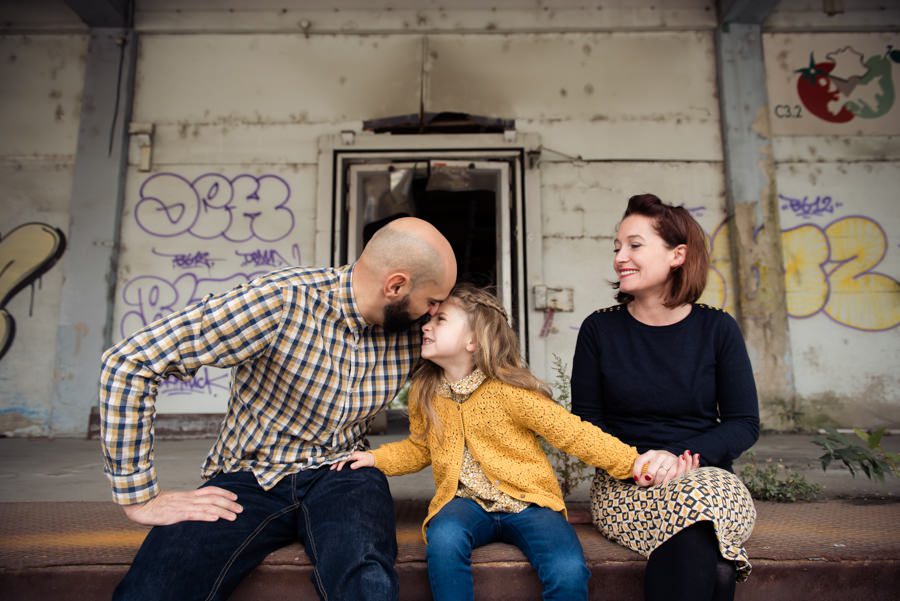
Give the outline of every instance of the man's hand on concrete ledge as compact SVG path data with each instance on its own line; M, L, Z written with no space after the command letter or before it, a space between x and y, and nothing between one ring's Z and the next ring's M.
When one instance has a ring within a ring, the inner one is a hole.
M211 522L223 519L234 521L243 508L236 501L237 495L225 489L213 486L209 486L192 491L183 491L161 492L158 496L143 504L122 506L127 517L133 521L145 525L169 525L184 521L204 521Z

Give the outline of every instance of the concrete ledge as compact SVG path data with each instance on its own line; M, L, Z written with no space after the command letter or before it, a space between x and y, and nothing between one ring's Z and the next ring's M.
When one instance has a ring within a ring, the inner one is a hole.
M754 534L747 546L755 569L748 582L738 585L738 601L852 600L880 601L895 600L900 589L900 503L829 502L783 505L758 502L759 519ZM76 597L81 601L107 598L126 570L147 530L128 521L113 503L0 503L0 589L3 599L33 601ZM590 599L633 601L642 600L644 560L640 556L604 539L586 521L586 507L573 506L573 520L592 572ZM309 577L313 570L300 544L292 544L273 553L245 581L232 598L236 601L316 600ZM479 599L540 600L540 586L529 564L515 547L497 543L477 550L472 558ZM424 546L419 535L419 520L424 514L423 502L398 502L397 507L399 555L397 564L401 582L401 600L430 600L425 564Z

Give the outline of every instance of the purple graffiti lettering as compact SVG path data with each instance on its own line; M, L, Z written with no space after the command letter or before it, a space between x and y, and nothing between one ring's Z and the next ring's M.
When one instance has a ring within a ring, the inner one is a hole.
M184 273L172 282L157 276L141 276L131 279L122 289L122 300L124 305L130 308L120 319L120 335L124 337L158 319L172 313L181 308L197 303L207 294L225 291L265 273L265 270L246 273L236 273L226 278L200 278L192 273Z
M789 211L793 212L795 216L805 219L821 216L827 214L834 214L836 209L842 207L843 203L833 201L832 196L815 196L812 201L808 195L801 198L793 198L779 193L779 199L783 201L781 208L782 211Z
M690 207L685 207L692 216L702 217L704 213L708 208L700 204L700 206Z
M187 379L183 380L174 375L170 375L159 384L158 390L160 396L174 396L185 395L200 392L212 394L217 390L228 391L230 387L226 384L230 377L228 373L220 375L216 377L211 377L208 367L204 367L198 373ZM225 379L225 383L221 382Z
M150 249L154 255L172 258L172 264L173 268L182 269L189 269L199 267L213 268L214 263L219 259L214 259L209 256L209 252L201 251L193 253L180 253L172 254L159 252L155 249Z
M140 228L152 236L171 237L187 234L202 239L222 238L234 242L245 242L253 238L267 242L281 240L293 231L295 221L293 213L287 206L291 193L290 186L282 177L270 174L260 176L241 174L231 179L219 173L205 173L191 181L175 173L159 173L146 178L139 190L139 198L134 210L134 217Z
M288 264L286 260L282 257L278 251L273 249L265 250L258 249L248 253L243 253L235 250L235 254L243 258L242 267L251 264L257 267L264 266L276 267Z

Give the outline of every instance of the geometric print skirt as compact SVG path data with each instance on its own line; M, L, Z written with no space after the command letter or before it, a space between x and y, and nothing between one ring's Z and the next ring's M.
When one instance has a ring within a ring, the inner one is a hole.
M738 581L746 580L751 570L749 558L743 544L750 536L756 520L756 510L749 492L737 476L727 471L714 467L702 467L657 487L641 488L628 481L616 480L600 469L596 471L591 490L591 511L594 525L607 538L647 557L658 547L681 530L698 522L709 521L713 523L722 557L735 562Z

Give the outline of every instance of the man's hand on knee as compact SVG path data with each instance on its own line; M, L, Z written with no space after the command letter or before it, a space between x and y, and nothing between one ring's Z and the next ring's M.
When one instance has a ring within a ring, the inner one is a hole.
M122 506L126 516L133 521L141 524L154 526L161 525L169 525L184 521L216 521L222 518L233 522L243 509L236 501L237 495L225 489L213 486L209 486L192 491L181 491L161 492L158 496L143 504Z

